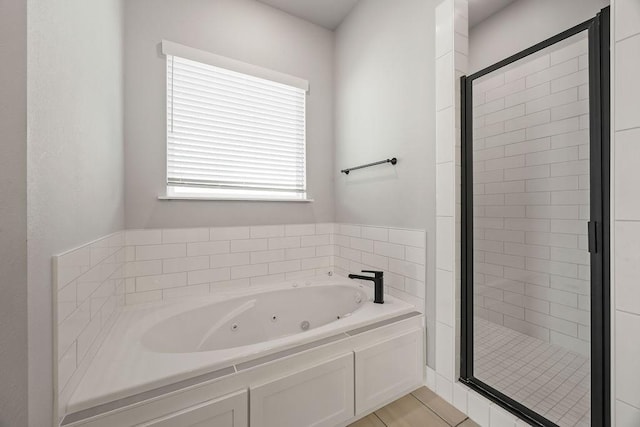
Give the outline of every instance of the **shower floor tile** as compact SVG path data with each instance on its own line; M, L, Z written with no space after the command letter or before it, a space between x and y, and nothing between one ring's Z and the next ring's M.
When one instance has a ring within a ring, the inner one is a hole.
M589 358L566 349L476 317L474 339L475 343L474 356L474 376L562 427L590 426L590 362Z

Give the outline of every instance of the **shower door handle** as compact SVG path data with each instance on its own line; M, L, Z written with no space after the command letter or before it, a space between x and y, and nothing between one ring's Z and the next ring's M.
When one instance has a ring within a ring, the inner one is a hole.
M593 254L597 253L597 222L593 221L588 221L587 226L588 224L588 249L589 253Z

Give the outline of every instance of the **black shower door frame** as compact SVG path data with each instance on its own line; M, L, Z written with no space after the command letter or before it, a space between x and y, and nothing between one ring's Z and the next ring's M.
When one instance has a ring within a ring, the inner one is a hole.
M594 427L610 426L611 403L610 381L610 208L610 11L608 6L593 18L478 72L461 78L462 167L461 284L461 338L460 381L517 416L535 426L552 427L557 425L474 376L473 357L473 156L472 90L474 80L584 31L588 31L589 57L590 165L590 219L588 226L591 278L591 422Z

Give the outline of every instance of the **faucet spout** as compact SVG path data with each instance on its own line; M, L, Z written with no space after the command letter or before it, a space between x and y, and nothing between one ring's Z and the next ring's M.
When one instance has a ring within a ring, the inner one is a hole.
M380 304L384 304L384 295L383 272L381 271L362 270L363 273L371 273L375 276L365 276L354 274L350 274L347 276L351 279L367 280L374 282L374 303Z

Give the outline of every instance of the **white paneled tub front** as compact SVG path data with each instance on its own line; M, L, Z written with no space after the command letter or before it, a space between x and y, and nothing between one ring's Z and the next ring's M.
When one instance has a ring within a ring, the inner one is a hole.
M422 316L411 305L389 296L385 296L385 304L373 304L370 288L344 278L320 277L178 301L125 307L69 401L62 424L92 426L125 425L287 426L335 426L342 425L422 384L424 367L424 333Z

